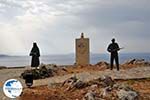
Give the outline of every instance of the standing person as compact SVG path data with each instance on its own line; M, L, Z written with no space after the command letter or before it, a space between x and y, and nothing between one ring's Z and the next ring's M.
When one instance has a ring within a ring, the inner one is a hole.
M114 38L110 41L112 41L111 45L110 43L107 49L108 53L109 51L111 55L110 59L110 63L111 71L113 68L113 64L114 60L115 60L118 72L119 70L119 61L118 52L120 49L118 44L116 43Z
M30 53L30 56L32 56L31 67L36 67L37 68L39 66L40 62L39 58L40 56L40 52L38 47L36 43L34 41L32 49Z

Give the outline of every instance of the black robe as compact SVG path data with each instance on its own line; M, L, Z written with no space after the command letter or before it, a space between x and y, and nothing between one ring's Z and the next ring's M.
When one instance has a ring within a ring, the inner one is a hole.
M36 46L34 46L31 51L30 54L31 57L32 55L31 67L38 67L40 64L40 59L39 61L40 53L39 48Z

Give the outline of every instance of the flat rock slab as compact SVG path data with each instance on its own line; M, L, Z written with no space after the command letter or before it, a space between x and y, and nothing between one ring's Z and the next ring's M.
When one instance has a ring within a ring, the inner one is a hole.
M150 66L146 66L144 67L138 67L125 70L116 71L116 69L112 70L106 69L108 70L103 71L91 72L85 72L74 74L70 74L62 76L56 76L49 78L45 79L37 80L34 81L34 86L42 85L46 85L52 83L60 83L64 82L64 81L72 76L76 75L77 77L78 78L85 82L95 79L96 79L104 75L106 75L110 76L114 79L125 79L123 80L130 79L135 79L150 78Z
M112 70L106 69L108 70L102 71L89 72L85 72L74 74L70 74L62 76L56 76L49 78L37 80L34 80L34 85L32 86L46 85L52 83L60 83L64 82L64 81L72 76L76 75L77 77L78 78L82 80L83 81L88 81L99 78L100 77L104 75L106 75L110 76L114 79L137 79L146 78L150 78L150 66L147 66L143 67L139 67L123 70L117 71L116 69ZM21 68L19 69L6 69L0 70L0 83L4 83L7 79L11 79L14 78L20 80L22 82L23 86L25 86L24 81L24 80L19 78L19 77L21 74L25 69Z

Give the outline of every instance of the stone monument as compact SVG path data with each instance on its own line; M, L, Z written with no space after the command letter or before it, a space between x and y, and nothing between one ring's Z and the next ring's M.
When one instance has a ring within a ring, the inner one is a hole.
M88 65L90 62L90 57L89 42L89 38L84 38L84 33L81 33L81 38L76 39L76 63L74 64L79 65Z

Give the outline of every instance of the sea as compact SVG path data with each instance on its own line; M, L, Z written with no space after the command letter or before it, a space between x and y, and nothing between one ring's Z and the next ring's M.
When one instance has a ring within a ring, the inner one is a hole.
M40 63L46 64L50 64L65 65L71 65L75 63L75 54L68 54L64 55L45 55L40 57ZM12 67L16 67L29 66L31 63L31 57L29 56L0 56L0 66ZM145 59L145 61L150 61L150 53L120 53L119 56L119 62L122 63L123 63L128 60L133 59ZM92 64L96 64L97 62L104 61L109 62L110 58L110 55L108 54L96 54L92 53L91 55L90 53L90 63Z

